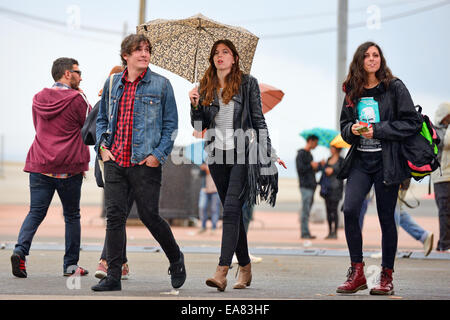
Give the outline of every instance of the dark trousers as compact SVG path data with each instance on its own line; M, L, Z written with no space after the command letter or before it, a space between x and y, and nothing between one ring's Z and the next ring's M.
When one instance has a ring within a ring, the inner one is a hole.
M161 166L153 168L144 165L126 168L118 166L115 162L111 161L104 162L105 176L105 188L104 186L107 223L106 232L106 255L108 266L108 276L119 281L121 276L121 267L123 263L123 257L125 228L128 211L128 196L131 189L137 206L139 217L144 224L159 244L171 263L178 261L180 257L180 250L175 240L169 225L159 214L159 202L162 174L162 170Z
M65 224L65 253L63 261L63 270L72 265L77 265L79 258L81 236L80 213L80 204L81 188L83 176L81 174L65 179L60 179L51 177L38 173L30 173L29 181L30 183L30 210L23 223L20 230L17 243L13 252L23 255L28 255L34 235L45 217L55 192L57 192L62 204Z
M374 185L376 197L376 202L379 220L382 232L382 266L393 270L397 246L397 230L394 215L398 192L399 184L387 186L383 184L383 172L382 168L374 173L367 173L354 167L351 171L347 180L344 203L344 211L345 233L350 256L352 262L363 262L362 241L362 235L359 220L363 202L372 185Z
M338 208L339 200L329 199L331 198L326 198L325 200L327 216L327 219L329 227L329 233L337 233L338 225Z
M222 234L221 253L219 261L219 266L230 266L232 261L233 254L235 253L240 266L244 266L250 263L250 259L248 249L247 236L245 230L243 218L242 209L245 199L239 197L244 187L247 176L247 170L245 164L210 164L209 168L219 194L223 207L223 229Z
M128 195L127 198L127 212L126 219L128 219L128 217L131 211L134 201L134 197L132 191L130 190ZM127 241L126 230L125 230L124 234L124 238L123 257L122 262L123 264L127 263L126 248ZM107 252L106 254L107 248L106 241L106 235L100 259L105 260L106 260Z
M438 208L439 222L439 238L437 246L437 249L442 251L450 249L450 182L442 182L438 183L434 183L435 196L435 200Z

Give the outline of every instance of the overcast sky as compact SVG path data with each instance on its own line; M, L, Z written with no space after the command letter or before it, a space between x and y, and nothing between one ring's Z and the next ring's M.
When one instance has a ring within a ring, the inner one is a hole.
M275 148L288 165L288 170L281 171L280 175L295 177L295 158L297 150L306 143L298 134L301 130L317 126L334 128L336 119L336 86L337 0L311 1L259 1L229 0L225 2L194 0L182 2L175 0L153 1L147 0L146 20L184 18L200 13L220 22L243 27L260 37L251 72L259 81L282 89L285 94L283 101L273 110L265 115ZM112 66L120 64L119 51L125 25L128 33L134 32L138 19L138 1L81 1L50 1L0 0L1 77L0 82L0 133L4 138L4 160L24 161L34 137L34 129L31 116L31 102L34 94L53 83L50 72L52 61L61 56L73 57L79 61L83 76L81 85L93 106L98 100L97 93L102 86ZM424 112L432 116L439 103L450 100L450 0L413 0L381 1L349 0L349 25L347 55L347 66L358 45L368 40L376 41L383 50L389 67L407 86L415 103L423 106ZM175 143L182 146L191 142L192 129L190 125L188 92L193 85L176 75L151 65L152 70L162 74L170 79L174 88L179 114L179 135ZM326 157L329 151L319 147L313 154L316 160ZM98 32L99 28L108 32Z

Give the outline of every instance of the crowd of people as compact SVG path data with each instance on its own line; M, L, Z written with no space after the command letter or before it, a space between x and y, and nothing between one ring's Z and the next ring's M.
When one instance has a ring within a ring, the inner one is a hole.
M336 289L340 293L353 293L367 288L362 250L362 208L370 189L374 186L382 236L382 269L379 282L369 293L376 295L393 294L393 275L397 244L397 226L409 225L417 239L432 246L433 234L414 228L401 209L396 211L400 185L404 186L410 174L401 154L400 145L405 138L418 132L421 125L409 92L401 80L393 76L378 45L371 41L358 46L343 86L345 97L340 118L342 138L352 146L344 159L339 148L331 147L329 159L318 162L314 161L311 152L317 145L318 137L311 135L303 149L299 150L296 161L302 202L300 221L302 239L315 239L308 228L309 218L317 185L315 174L321 170L321 195L325 200L329 230L328 239L337 239L339 202L343 199L345 234L350 255L350 266L346 281ZM95 275L101 281L92 287L92 291L119 291L129 272L126 253L126 221L132 206L135 202L139 217L161 247L168 260L172 288L181 288L187 277L184 257L168 223L159 215L159 198L164 164L171 153L178 126L177 106L170 81L149 68L152 50L151 42L143 35L131 34L122 41L120 55L124 67L112 70L101 92L101 99L94 109L96 113L95 152L103 167L98 168L103 189L106 214L105 243ZM278 186L275 164L287 168L272 146L261 106L261 97L257 79L241 71L238 51L231 41L224 39L215 42L211 49L208 68L198 86L189 92L191 124L197 131L207 130L205 148L208 155L206 163L200 166L206 179L200 197L201 231L206 230L207 208L212 204L212 230L216 229L222 208L222 236L219 260L214 274L204 282L222 292L227 288L227 275L234 257L238 263L239 275L233 289L244 289L252 284L252 259L249 253L247 234L256 198L260 196L274 205ZM60 58L54 61L52 68L53 86L42 90L33 99L33 119L37 134L28 153L24 170L30 174L30 210L23 223L11 258L12 272L16 277L27 278L26 263L33 237L46 214L55 190L61 199L65 224L65 253L63 261L63 276L88 275L89 271L78 265L81 235L80 216L80 198L83 176L88 169L90 154L80 133L91 107L79 86L82 79L78 61L70 58ZM443 103L437 111L436 123L441 139L439 152L442 174L433 176L440 227L438 250L450 250L449 216L450 150L450 103ZM245 134L249 131L257 133L261 158L267 157L269 166L262 165L260 157L252 158L253 135ZM366 129L361 131L360 121L368 121Z

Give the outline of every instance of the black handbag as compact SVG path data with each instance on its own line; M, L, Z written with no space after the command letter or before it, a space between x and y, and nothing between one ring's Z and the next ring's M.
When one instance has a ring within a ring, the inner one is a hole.
M96 143L96 121L99 109L100 101L95 104L95 105L93 109L91 110L87 116L83 126L81 130L81 133L84 144L89 145L95 145Z
M266 146L261 147L259 144L261 137L257 134L252 122L250 106L249 107L250 86L247 84L246 90L242 90L244 107L243 112L248 112L248 130L251 130L251 134L246 152L247 180L242 193L241 196L245 198L245 203L250 207L256 204L259 204L261 200L265 201L274 207L276 202L276 198L278 191L278 171L271 157L272 150L267 150ZM256 161L248 161L251 159L250 155L256 155Z

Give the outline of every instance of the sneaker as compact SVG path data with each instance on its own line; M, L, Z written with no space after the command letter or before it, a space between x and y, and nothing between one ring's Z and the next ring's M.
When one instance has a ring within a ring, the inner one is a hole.
M129 267L127 263L125 263L122 265L122 269L121 280L128 280L129 278Z
M423 244L424 246L424 256L428 256L432 250L433 246L434 235L432 232L428 232L428 234Z
M97 269L95 273L95 277L99 279L102 279L106 277L107 275L107 267L101 262L98 263Z
M172 287L176 289L181 287L184 283L186 278L186 273L184 261L184 256L182 252L180 250L180 258L177 262L173 263L170 264L168 271L168 273L171 277L171 281Z
M251 258L251 263L256 264L256 263L260 263L263 259L263 258L251 255L252 254L249 254L250 260Z
M115 280L109 277L106 277L101 280L98 284L91 287L91 290L96 291L121 291L121 281L119 280Z
M88 270L85 269L76 265L72 265L72 266L67 267L63 274L63 276L68 277L73 275L76 274L80 276L85 276L89 273Z
M20 255L14 252L11 258L12 272L14 276L21 278L27 278L26 266L26 262L25 257Z

